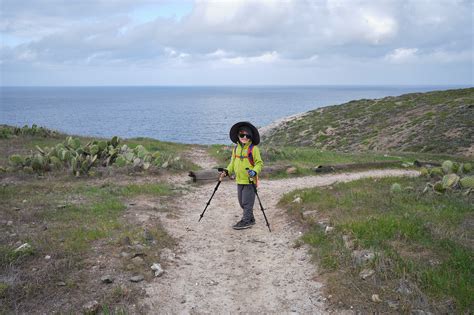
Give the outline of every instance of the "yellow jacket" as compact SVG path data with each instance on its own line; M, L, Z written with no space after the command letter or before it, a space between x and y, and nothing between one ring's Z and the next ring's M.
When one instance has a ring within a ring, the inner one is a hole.
M236 174L236 180L237 184L249 184L249 177L246 168L253 170L258 174L260 174L262 170L263 166L263 161L261 158L259 147L255 145L253 146L252 157L253 155L254 166L251 165L247 156L248 151L251 141L247 143L243 147L241 143L237 143L237 148L232 149L232 157L230 162L226 169L229 173L229 175Z

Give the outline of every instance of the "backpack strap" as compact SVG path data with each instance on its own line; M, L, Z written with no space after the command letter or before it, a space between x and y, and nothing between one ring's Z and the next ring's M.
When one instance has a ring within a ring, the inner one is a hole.
M248 158L249 162L253 168L254 164L255 165L253 157L253 152L254 144L250 144L247 151L247 156L238 156L236 152L238 145L235 146L233 152L233 156L236 158L245 159L243 158Z
M253 143L249 145L248 151L247 153L248 159L252 167L255 165L253 157L253 151L254 145Z

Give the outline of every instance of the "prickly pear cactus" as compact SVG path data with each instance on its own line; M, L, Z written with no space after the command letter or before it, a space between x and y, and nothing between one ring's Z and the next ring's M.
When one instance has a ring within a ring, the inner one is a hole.
M448 174L453 173L453 167L454 165L452 161L448 160L447 160L442 163L442 169L444 173L444 174Z
M23 158L19 155L15 154L13 155L11 155L9 159L10 164L16 167L22 167L24 162Z
M455 187L458 183L460 179L460 178L458 175L454 174L448 174L443 177L442 182L443 188L446 189Z
M444 176L443 169L439 167L435 167L431 169L430 172L431 177L440 177Z
M463 166L463 172L467 174L468 173L472 171L472 164L470 163L464 163Z
M156 166L160 166L163 161L155 162L163 156L158 152L150 153L144 146L138 145L132 149L125 144L120 146L120 139L115 136L110 141L98 140L91 141L83 146L78 138L71 137L67 137L64 143L59 143L50 148L46 147L42 148L37 146L37 153L24 157L17 155L13 155L9 157L9 163L13 166L12 170L22 170L28 172L35 172L40 173L56 169L69 168L75 176L88 175L92 168L98 166L107 167L114 164L119 167L129 165L133 165L134 169L149 169L152 165Z
M435 183L433 187L434 191L437 192L441 193L445 191L446 189L444 187L442 182L440 181L439 181Z
M460 181L459 181L462 188L469 188L474 189L474 176L466 176L462 178L461 177Z
M429 176L429 172L427 168L426 167L422 167L420 170L420 176L426 177Z
M114 164L119 167L122 167L126 165L127 163L127 161L124 156L121 155L116 158L118 159L116 159Z

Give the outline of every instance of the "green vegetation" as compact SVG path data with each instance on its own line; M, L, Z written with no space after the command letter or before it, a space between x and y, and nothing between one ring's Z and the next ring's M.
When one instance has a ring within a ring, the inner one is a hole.
M325 107L311 111L301 118L290 121L274 129L267 135L263 137L262 142L271 145L277 145L308 146L320 149L345 152L378 151L393 151L435 153L472 155L472 140L474 136L474 131L471 126L474 119L474 88L408 94L396 97L386 97L382 99L353 101L340 105Z
M453 160L458 165L465 164L470 161L470 157L458 156L454 156L443 154L419 153L393 152L388 153L376 152L362 152L348 153L324 150L308 147L282 146L275 147L270 145L263 144L260 148L263 159L266 167L270 167L278 165L290 165L297 168L296 176L315 175L314 168L319 165L332 165L358 163L366 163L388 161L397 161L400 163L383 166L376 166L376 168L386 167L388 168L413 167L414 161L430 161L440 163L447 159ZM226 166L229 162L232 154L233 146L214 145L209 147L208 152L212 156L217 160L220 166ZM288 177L284 170L269 176L272 178ZM374 169L374 166L369 167Z
M474 235L472 227L468 222L474 220L474 200L471 193L466 195L454 190L439 195L431 190L423 191L427 178L414 178L366 179L347 183L340 183L329 187L298 190L285 195L280 204L307 226L307 231L301 239L312 246L313 252L324 272L328 275L329 293L335 295L337 300L346 305L356 305L362 309L389 312L387 304L368 303L372 294L377 292L384 301L400 301L397 310L403 312L419 308L439 312L464 312L474 309L474 254L471 248ZM363 265L354 264L353 250L373 250L376 259ZM373 269L376 274L371 278L363 281L358 275L365 268ZM410 293L404 294L400 283L408 283ZM299 196L303 202L293 202ZM329 232L325 226L334 227ZM360 294L354 294L355 286Z
M39 137L48 138L52 137L57 138L61 136L59 132L42 127L38 127L38 126L34 124L30 127L26 125L20 128L21 127L16 127L5 125L0 125L0 139L7 139L11 138L15 136L30 137Z
M102 169L113 165L120 168L126 167L129 171L138 171L152 169L182 170L187 169L194 170L198 167L191 162L181 158L180 154L187 149L186 145L168 143L146 138L136 138L123 141L116 136L109 140L75 137L62 135L62 142L58 143L59 134L44 128L37 128L34 124L32 128L20 128L5 126L1 128L7 135L11 131L12 137L4 137L0 141L9 145L4 148L6 154L0 161L0 172L42 173L58 170L68 170L76 176L85 175L96 175L92 169L98 168ZM16 129L24 132L15 132Z

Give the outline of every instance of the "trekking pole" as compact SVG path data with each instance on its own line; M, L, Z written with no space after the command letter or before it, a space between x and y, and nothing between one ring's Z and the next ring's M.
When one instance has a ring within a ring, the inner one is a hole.
M206 210L210 204L211 201L213 197L216 192L222 181L222 177L220 176L217 184L214 189L214 191L206 205L206 206L201 214L199 219L198 221L199 223L202 218Z
M266 222L266 224L269 230L269 232L271 232L270 225L268 221L265 213L264 208L262 204L259 196L257 190L256 184L254 182L253 177L249 177L249 181L252 185L254 189L254 191L258 199L260 207ZM246 170L249 170L249 168L246 168Z

